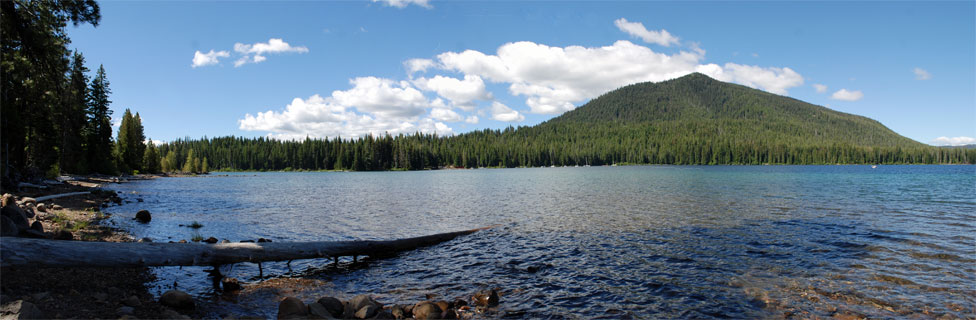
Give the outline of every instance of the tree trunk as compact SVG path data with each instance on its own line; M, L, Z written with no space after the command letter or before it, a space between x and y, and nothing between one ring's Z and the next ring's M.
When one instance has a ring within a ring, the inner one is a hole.
M395 240L335 241L276 243L233 243L211 244L191 243L103 242L66 241L4 237L0 249L0 266L63 267L128 267L151 266L208 266L244 262L280 261L345 256L383 256L449 241L459 236L490 228L490 227Z

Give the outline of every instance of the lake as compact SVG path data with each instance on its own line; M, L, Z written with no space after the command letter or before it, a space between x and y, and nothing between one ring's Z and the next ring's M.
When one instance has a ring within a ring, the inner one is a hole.
M195 178L168 178L111 185L132 203L106 209L112 222L138 238L148 237L157 242L213 236L234 241L264 237L276 242L400 238L498 225L493 229L461 237L443 244L354 265L346 258L337 269L326 259L263 264L263 279L256 264L244 263L222 268L224 274L252 284L268 278L300 278L285 289L257 291L230 301L217 298L202 267L157 267L156 294L175 286L210 302L203 309L216 317L229 313L274 316L277 308L276 294L285 292L308 302L326 294L346 299L361 293L372 293L382 303L418 302L428 293L447 299L469 295L483 288L502 288L501 304L497 316L544 318L707 318L808 317L850 313L878 317L976 317L976 166L772 166L629 166L384 172L245 173ZM152 211L153 222L143 225L130 220L140 208ZM199 230L178 226L196 221L203 225Z

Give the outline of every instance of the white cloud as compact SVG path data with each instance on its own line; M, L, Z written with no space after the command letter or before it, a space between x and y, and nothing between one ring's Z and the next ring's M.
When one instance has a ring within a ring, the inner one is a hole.
M824 93L826 92L828 88L826 85L820 84L813 84L812 86L814 87L817 93Z
M726 63L723 67L713 64L704 65L697 67L698 71L710 76L720 81L733 82L754 88L759 88L769 92L782 95L786 95L789 88L802 85L804 81L802 76L789 68L783 68L771 67L765 68L757 66L741 65L733 63Z
M531 113L544 114L560 114L574 108L576 104L622 86L639 82L668 80L698 71L725 81L731 81L779 94L787 94L787 89L803 84L803 77L789 68L768 68L727 63L723 66L713 64L700 65L705 51L696 47L670 55L656 52L646 47L622 40L610 46L598 47L583 47L579 46L555 47L525 41L505 44L498 48L496 55L488 55L478 51L446 52L437 56L440 68L479 76L495 83L509 83L510 94L525 96Z
M956 146L972 144L976 144L976 138L972 137L961 136L957 137L949 137L943 136L935 139L930 142L934 145L949 146Z
M303 46L292 46L286 42L279 38L272 38L266 43L260 43L250 44L236 43L233 50L242 56L234 62L236 67L249 63L258 63L266 60L268 54L291 53L305 53L309 52L308 48Z
M307 136L317 138L332 138L341 136L347 138L363 136L368 134L379 135L386 133L395 134L411 134L416 132L435 133L442 135L454 135L453 130L445 124L430 118L377 116L373 114L362 114L338 103L335 98L314 95L306 99L296 98L281 111L258 112L257 115L246 114L239 122L239 129L249 131L268 131L270 137L281 139L303 139Z
M491 119L499 121L508 122L520 122L525 119L524 115L523 115L518 112L499 102L496 101L492 103L491 110Z
M473 116L469 116L463 121L466 123L472 124L476 124L479 123L479 119L477 116L471 115Z
M434 60L429 59L409 59L402 64L407 68L408 74L412 74L419 71L425 71L430 68L435 66Z
M857 101L863 98L863 93L859 90L853 91L849 91L846 89L842 89L833 93L831 97L832 99L846 101Z
M349 80L353 88L342 91L337 90L332 93L333 98L339 105L354 107L360 111L383 117L411 117L423 114L429 103L423 94L406 81L395 82L389 79L373 77L360 77Z
M651 31L646 29L642 23L638 22L628 22L625 18L621 18L614 21L615 25L622 31L639 38L648 43L655 43L667 47L673 44L679 44L679 39L673 36L667 31L663 29L659 31Z
M931 74L927 71L921 68L916 67L913 70L915 77L916 80L927 80L931 79Z
M212 65L219 63L219 58L226 58L230 56L230 53L227 51L219 51L211 50L207 53L203 53L200 51L196 51L193 58L192 63L193 68L205 66Z
M441 121L448 122L458 122L463 120L464 118L453 110L442 108L432 108L430 112L430 118Z
M426 8L432 8L428 0L371 0L374 2L383 2L385 5L398 8L404 8L411 4L417 5Z
M432 78L420 78L413 81L420 89L427 91L433 91L442 97L446 98L452 102L456 107L466 111L473 111L475 107L474 100L490 100L494 97L487 91L482 78L476 75L465 75L463 80L454 78L438 75Z

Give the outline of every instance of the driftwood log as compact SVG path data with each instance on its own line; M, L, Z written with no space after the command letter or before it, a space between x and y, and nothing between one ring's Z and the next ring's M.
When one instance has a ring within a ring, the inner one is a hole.
M37 202L41 202L53 199L72 196L81 195L91 194L91 192L72 192L68 193L59 194L44 196L35 198L36 203Z
M393 240L335 241L305 242L224 243L218 244L184 243L118 242L101 242L67 241L6 237L0 239L0 266L63 267L127 267L150 266L210 266L243 262L286 261L304 259L349 256L383 256L449 241L459 236L473 233L487 228L469 230Z

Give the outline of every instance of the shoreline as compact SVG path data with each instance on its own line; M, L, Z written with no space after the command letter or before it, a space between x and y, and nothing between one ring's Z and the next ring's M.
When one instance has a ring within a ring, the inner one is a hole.
M29 268L3 267L0 271L0 303L3 307L3 317L42 318L185 318L185 316L161 305L149 290L149 285L155 278L148 267L126 268ZM105 184L126 181L107 176L88 176L84 177L70 177L60 184L48 185L44 188L28 187L14 193L5 194L4 205L19 206L29 217L27 221L42 226L35 232L30 232L29 237L43 237L68 241L130 242L137 241L126 231L113 226L109 219L111 215L102 213L100 209L123 203L115 192L103 188ZM36 202L39 197L71 192L89 192L84 194L58 198ZM126 177L130 180L141 180L157 178L149 175ZM9 209L4 209L5 220Z

